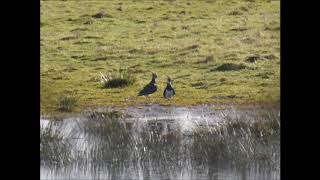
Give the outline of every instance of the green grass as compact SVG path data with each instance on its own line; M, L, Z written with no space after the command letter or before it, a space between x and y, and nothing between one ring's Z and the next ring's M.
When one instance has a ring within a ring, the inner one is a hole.
M257 1L236 0L194 1L190 2L185 0L165 1L85 1L47 1L41 0L41 113L56 113L59 97L66 91L77 95L77 107L72 111L80 111L88 107L92 108L102 106L129 106L143 104L147 102L168 105L190 105L226 103L241 104L275 102L280 100L280 1ZM100 72L108 72L115 73L120 70L124 70L136 77L136 81L130 86L119 88L101 88ZM151 80L151 72L157 72L159 90L151 98L137 97L137 93ZM166 75L173 77L176 94L174 100L168 101L161 96L166 84ZM246 68L234 71L211 71L224 64L243 64ZM102 18L91 17L100 12L106 13ZM251 57L256 57L256 64L247 59Z

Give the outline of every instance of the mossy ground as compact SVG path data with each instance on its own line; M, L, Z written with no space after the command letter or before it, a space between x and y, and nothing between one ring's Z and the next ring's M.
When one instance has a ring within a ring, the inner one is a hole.
M241 104L279 102L280 90L280 1L215 0L199 1L174 0L168 1L118 1L114 0L102 1L47 1L41 0L41 6L41 113L49 113L56 112L59 97L64 94L74 94L77 98L77 105L73 111L79 111L88 107L111 106L132 106L147 103L182 106L189 105L229 103ZM109 72L115 73L120 70L125 71L136 77L137 81L130 87L105 89L100 83L100 72L104 73ZM151 98L137 97L137 93L151 80L151 72L155 72L159 75L158 82L159 91L153 94ZM176 90L176 96L170 102L161 97L166 84L166 75L170 75L174 80L174 86ZM245 68L227 71L216 71L215 69L224 64L243 64ZM91 17L101 11L107 14L102 18ZM249 61L250 57L255 57L256 63Z

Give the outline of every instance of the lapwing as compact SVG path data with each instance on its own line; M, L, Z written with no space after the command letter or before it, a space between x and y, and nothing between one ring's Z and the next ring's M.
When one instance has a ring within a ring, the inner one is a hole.
M168 75L167 84L167 85L163 93L164 98L168 99L174 96L175 95L175 91L173 87L172 86L173 81Z
M139 93L138 96L150 96L148 95L152 94L157 91L157 86L156 82L157 74L153 73L152 74L152 78L151 82L144 87Z

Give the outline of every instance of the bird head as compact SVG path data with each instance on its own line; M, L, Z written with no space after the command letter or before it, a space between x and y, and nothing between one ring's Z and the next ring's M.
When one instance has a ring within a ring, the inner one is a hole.
M151 82L154 83L156 83L156 78L158 77L156 73L152 72L152 78Z
M158 77L156 73L152 72L152 78L155 79Z
M167 83L172 84L173 80L174 79L171 79L168 75L167 78Z

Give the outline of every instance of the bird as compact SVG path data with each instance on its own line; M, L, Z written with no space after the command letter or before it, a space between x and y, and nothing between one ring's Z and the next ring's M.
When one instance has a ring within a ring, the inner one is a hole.
M156 73L152 73L152 80L139 92L138 96L149 96L151 94L155 93L157 90L156 78L158 77Z
M167 84L167 85L163 93L164 98L168 99L169 98L173 97L175 95L175 91L173 87L172 86L173 81L168 75Z

